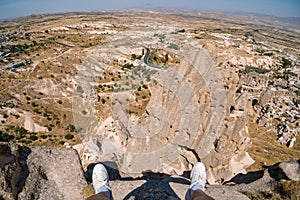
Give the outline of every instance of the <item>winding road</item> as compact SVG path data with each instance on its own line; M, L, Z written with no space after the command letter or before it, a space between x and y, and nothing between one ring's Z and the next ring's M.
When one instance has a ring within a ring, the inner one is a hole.
M144 46L142 47L146 49L146 53L143 59L143 62L148 66L152 68L160 70L164 68L159 66L158 66L150 64L149 64L148 60L150 55L150 48Z

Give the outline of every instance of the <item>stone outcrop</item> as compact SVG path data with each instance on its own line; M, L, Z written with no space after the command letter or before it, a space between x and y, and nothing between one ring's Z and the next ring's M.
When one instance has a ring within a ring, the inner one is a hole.
M232 118L231 121L226 121L224 127L222 134L215 144L215 148L211 151L209 155L203 158L203 162L207 164L207 179L210 184L220 184L225 181L227 181L239 173L246 173L245 169L249 166L255 162L249 155L246 151L251 143L249 136L248 138L247 119L248 112L247 105L247 96L248 95L244 94L239 97L235 103L234 109L232 109L230 116Z
M192 169L194 163L202 159L208 169L208 179L211 184L219 184L228 180L238 173L245 173L245 169L254 162L246 152L251 143L248 134L247 126L248 104L248 97L246 93L242 95L236 95L238 76L237 72L228 73L218 69L215 65L213 59L204 49L192 51L187 47L188 51L180 52L186 56L180 64L158 71L155 76L150 78L157 80L157 84L150 87L151 97L144 114L140 117L126 113L128 104L125 100L133 97L130 92L119 93L115 92L111 98L124 99L122 103L117 102L111 106L112 116L100 121L93 106L97 95L88 85L97 72L94 60L109 60L107 53L105 58L101 57L107 49L96 50L92 55L98 58L89 58L80 70L84 69L77 79L79 85L85 85L84 91L88 94L74 96L74 105L73 109L75 122L84 129L81 135L83 143L74 147L78 152L84 167L94 161L115 161L118 165L120 171L129 176L138 177L145 171L161 172L180 175ZM118 48L111 48L114 52L110 55L117 55L129 51L128 47L121 46ZM228 92L224 90L223 80L227 80L226 85L231 88ZM79 114L83 109L88 110L89 115L84 116ZM93 77L89 78L87 73L92 73Z
M277 134L277 142L291 148L293 147L297 136L300 130L299 127L299 104L295 98L293 93L297 93L295 87L296 86L289 83L291 82L297 85L298 76L285 75L282 79L275 78L271 78L272 76L265 74L259 74L255 72L251 72L247 74L241 74L239 82L241 86L241 92L247 92L251 93L251 97L248 99L252 100L252 108L255 113L255 118L258 126L266 128L268 130Z
M273 196L282 199L286 198L285 194L289 189L283 192L279 189L281 183L292 181L299 181L299 177L300 173L299 168L300 161L293 161L287 162L278 163L272 166L268 166L264 170L242 174L238 174L233 178L222 185L206 185L205 192L214 198L222 200L229 199L235 200L250 199L249 197L258 196L261 194L268 194L268 196ZM188 179L182 176L171 176L164 174L144 174L143 177L133 180L124 179L124 180L115 179L116 175L108 168L109 173L113 180L109 183L112 189L113 197L116 199L168 199L172 200L179 199L184 199L190 183ZM299 191L290 191L295 197L299 197Z
M1 184L0 193L0 197L8 200L11 199L18 199L22 200L33 199L84 199L81 194L83 187L87 184L85 180L78 156L75 150L71 149L66 149L47 147L30 147L19 146L15 144L0 143L0 165L1 169L0 176Z
M86 178L91 182L91 174L94 165L89 165L84 176L77 154L74 150L49 147L31 147L19 146L15 144L0 143L0 165L1 169L0 174L0 198L5 200L18 199L22 200L35 199L59 199L63 200L76 199L84 199L94 193L92 190L90 193L84 192L87 185ZM142 177L135 179L129 177L121 178L115 162L104 162L110 177L110 184L114 199L168 199L172 200L179 199L183 199L190 185L188 172L183 176L172 176L162 173L144 172ZM274 186L278 185L278 181L291 180L296 181L300 181L300 160L283 163L278 163L261 171L254 172L250 172L244 175L239 173L232 179L222 185L206 185L206 193L216 199L231 199L235 200L248 199L245 193L249 192L258 193L265 191L274 193L278 192Z
M300 181L300 160L295 160L297 161L284 162L276 164L273 166L268 169L270 169L270 173L278 179L282 179L280 178L287 180Z
M151 199L158 199L175 200L184 199L187 192L189 188L189 182L185 179L176 177L159 180L152 179L144 180L120 181L112 181L111 184L114 199L138 200ZM229 186L207 186L205 192L209 195L215 199L222 200L230 199L233 200L248 200L249 198L244 194L236 190Z

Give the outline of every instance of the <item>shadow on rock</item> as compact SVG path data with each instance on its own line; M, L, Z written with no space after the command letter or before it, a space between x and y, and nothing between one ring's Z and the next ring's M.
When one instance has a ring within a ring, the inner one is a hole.
M265 169L263 170L253 172L249 172L246 174L239 174L234 177L229 181L228 181L223 184L230 183L243 184L241 183L249 184L258 180L264 177L268 177L276 181L285 180L287 180L300 181L300 160L296 160L294 161L277 163L271 166L264 166Z
M239 174L234 177L230 180L224 183L224 184L231 183L241 184L243 183L248 184L253 182L256 181L264 176L264 171L262 170L260 171L253 172L249 172L246 174Z
M146 180L146 183L145 183L127 194L124 198L126 200L134 198L136 200L140 200L171 199L180 199L176 194L171 187L169 183L172 182L187 185L191 184L187 179L179 177L172 177L169 175L162 173L154 173L151 171L147 171L142 173L142 177L137 178L127 177L121 177L121 176L116 163L111 161L99 162L104 165L109 175L109 181L118 180L126 182L141 180ZM92 183L92 174L94 167L99 163L93 163L88 166L85 175L87 181ZM189 176L190 172L186 172L182 177Z
M271 177L277 181L282 180L280 179L289 180L300 181L300 160L294 160L296 161L284 162L276 163L275 165L268 167L268 171Z
M135 189L129 193L125 196L124 200L128 200L133 198L133 196L135 200L147 200L166 199L172 199L170 200L180 199L173 190L170 186L170 182L178 183L183 184L189 185L190 182L187 180L182 178L178 178L172 177L169 175L162 173L154 173L150 171L151 172L143 172L143 176L139 179L142 180L146 180L146 183Z
M13 199L17 199L19 194L22 190L25 184L26 180L29 175L29 172L27 164L27 158L32 151L27 147L21 146L14 144L4 143L0 143L0 162L1 172L0 177L4 178L5 182L1 184L0 189L2 192L0 195L0 200L4 196L8 197L12 195Z

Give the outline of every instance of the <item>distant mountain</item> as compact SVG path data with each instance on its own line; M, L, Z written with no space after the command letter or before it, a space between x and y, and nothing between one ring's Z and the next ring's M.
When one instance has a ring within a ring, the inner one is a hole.
M280 25L285 27L292 28L300 29L300 17L282 17L274 16L266 14L259 13L245 12L229 12L231 14L235 15L239 15L252 17L257 18L261 20L270 22L279 24ZM227 12L225 12L225 13L229 13Z
M277 18L278 21L282 23L288 24L292 27L295 28L300 29L300 17L280 17L282 18Z

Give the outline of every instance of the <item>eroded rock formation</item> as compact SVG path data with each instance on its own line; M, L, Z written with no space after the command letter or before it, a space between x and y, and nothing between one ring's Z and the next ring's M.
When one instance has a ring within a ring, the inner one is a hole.
M49 147L27 147L6 143L0 143L0 165L1 169L0 176L1 183L0 196L1 197L7 200L12 199L22 199L20 200L35 199L84 199L81 193L83 188L87 184L84 178L83 173L78 156L75 150Z

